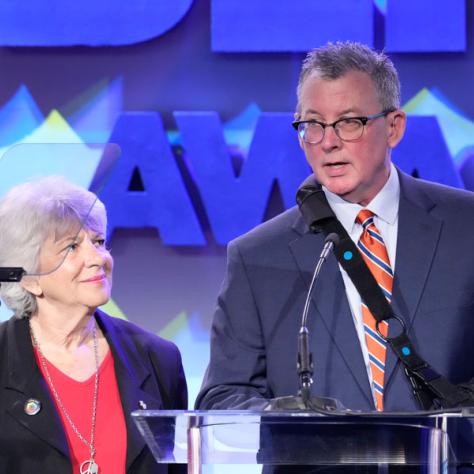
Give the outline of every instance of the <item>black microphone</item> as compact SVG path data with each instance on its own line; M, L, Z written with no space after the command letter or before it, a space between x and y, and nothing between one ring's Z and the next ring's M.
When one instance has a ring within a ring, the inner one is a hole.
M334 219L334 213L328 203L323 190L320 184L315 182L313 178L309 177L297 191L296 200L300 211L304 220L312 232L316 232L321 230L321 225L329 219Z
M313 382L313 361L312 354L309 348L309 331L307 327L307 322L311 299L312 294L322 267L329 254L339 243L339 239L338 235L334 233L330 233L326 238L323 248L315 268L307 295L303 312L300 330L298 336L298 354L297 367L299 379L300 389L299 393L303 400L304 405L308 408L310 407L310 396L311 386Z
M26 272L23 268L19 267L0 267L0 282L19 282L26 273Z

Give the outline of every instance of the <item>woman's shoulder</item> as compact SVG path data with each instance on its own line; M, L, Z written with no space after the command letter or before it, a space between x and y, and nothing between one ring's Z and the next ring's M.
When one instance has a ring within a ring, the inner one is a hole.
M163 338L144 329L130 321L108 315L102 311L96 310L96 317L107 338L113 340L120 339L122 343L129 343L137 346L137 349L150 351L158 351L162 354L172 352L170 353L180 352L174 343Z
M187 407L187 395L186 384L180 352L175 344L143 329L134 323L107 315L101 311L96 311L96 318L114 353L124 365L136 368L143 367L154 375L154 379L158 381L161 395L164 399L164 406L168 408L182 409Z
M11 337L16 336L17 332L23 327L27 324L27 318L20 318L15 316L11 316L10 318L0 322L0 343L3 343L8 337L9 332Z

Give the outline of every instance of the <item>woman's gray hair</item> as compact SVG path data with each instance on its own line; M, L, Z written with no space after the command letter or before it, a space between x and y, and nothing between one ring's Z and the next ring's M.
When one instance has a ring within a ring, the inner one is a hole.
M83 227L94 232L105 233L107 222L105 206L92 192L71 183L61 176L49 176L14 186L0 201L0 267L23 267L29 275L39 272L39 257L42 246L48 238L60 239L73 229L77 233ZM0 297L17 317L28 316L35 313L37 308L35 296L23 288L20 283L0 283Z
M400 84L397 72L391 60L382 52L378 52L361 43L351 42L334 42L313 50L308 53L302 65L297 88L297 94L298 102L296 114L300 119L301 109L301 91L306 78L316 72L322 79L335 80L354 70L366 73L372 80L376 88L381 106L383 110L394 110L400 108Z

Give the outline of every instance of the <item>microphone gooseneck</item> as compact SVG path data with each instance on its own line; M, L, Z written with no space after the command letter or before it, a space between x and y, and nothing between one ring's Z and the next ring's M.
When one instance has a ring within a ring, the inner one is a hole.
M298 336L298 355L297 366L301 396L305 405L310 409L311 387L313 380L313 370L314 366L313 361L312 354L309 348L309 332L307 326L307 322L311 298L314 289L323 264L326 260L330 252L338 245L339 241L338 235L334 233L330 233L326 238L323 248L314 271L306 299L302 317L301 325Z
M335 233L331 233L326 237L323 248L314 271L312 279L306 299L302 318L301 327L306 327L307 322L307 318L309 310L310 301L313 289L322 267L327 258L329 254L339 243L339 236Z

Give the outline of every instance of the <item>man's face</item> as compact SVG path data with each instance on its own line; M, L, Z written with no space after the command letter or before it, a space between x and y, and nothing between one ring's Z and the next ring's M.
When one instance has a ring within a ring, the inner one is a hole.
M390 149L397 145L403 135L405 124L405 114L399 110L382 117L368 121L360 138L354 142L342 141L331 126L326 128L323 140L317 144L308 144L300 139L300 144L313 171L319 182L331 191L347 201L367 205L386 183L390 172ZM336 80L323 79L315 73L307 77L301 89L300 100L301 120L317 120L328 124L344 117L368 116L383 111L373 82L367 74L359 71L351 71Z

